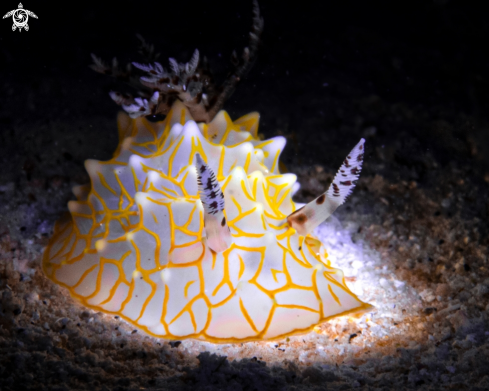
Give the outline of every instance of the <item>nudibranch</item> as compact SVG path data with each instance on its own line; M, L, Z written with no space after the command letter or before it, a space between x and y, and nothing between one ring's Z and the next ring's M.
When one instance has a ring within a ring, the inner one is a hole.
M258 135L258 113L251 113L233 122L225 111L220 111L210 123L195 122L186 106L177 100L162 122L150 122L145 117L131 118L123 112L118 115L119 144L112 159L105 162L87 160L85 164L91 184L73 188L77 200L67 204L71 215L56 224L54 233L44 253L42 264L45 274L56 283L67 288L73 297L89 308L118 316L150 335L171 340L193 338L218 343L228 343L275 339L312 330L315 326L333 317L368 310L371 306L363 302L347 287L342 271L333 267L322 244L312 235L312 231L342 203L352 190L361 170L364 148L363 138L354 148L342 164L328 191L305 206L295 204L291 197L297 187L295 174L279 172L279 157L285 145L283 136L263 141Z

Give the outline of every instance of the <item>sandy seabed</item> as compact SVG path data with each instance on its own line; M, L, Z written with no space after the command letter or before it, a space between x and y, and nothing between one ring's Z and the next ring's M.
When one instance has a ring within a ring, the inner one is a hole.
M217 345L189 340L171 343L146 336L119 319L84 308L42 274L40 260L55 223L66 211L72 187L89 181L82 164L86 158L108 160L116 144L115 108L106 94L114 85L87 69L91 51L102 56L128 56L133 52L134 20L144 20L149 34L164 41L162 61L171 56L186 62L197 44L192 41L187 54L179 40L171 48L170 31L160 24L147 25L153 14L113 6L109 25L106 11L80 8L80 15L49 23L43 10L31 7L39 16L27 33L11 35L9 21L0 40L0 63L8 69L1 73L0 112L0 390L325 390L365 389L370 390L489 390L489 202L489 154L487 110L487 62L475 36L488 27L485 18L479 26L473 14L460 22L458 9L448 1L427 2L414 11L428 20L434 34L423 35L423 41L390 32L397 25L408 33L430 33L403 8L404 19L391 10L388 18L374 7L367 16L352 8L331 15L328 25L316 8L301 20L294 9L286 11L282 4L262 1L265 29L261 54L255 68L225 107L234 119L252 110L261 111L260 129L267 138L280 134L289 140L282 160L290 171L297 174L302 187L295 200L306 203L326 189L342 160L361 136L367 140L363 172L351 198L316 232L326 245L333 265L343 269L352 290L376 309L357 317L341 317L321 325L311 333L271 342ZM199 42L199 51L210 56L229 52L215 45L211 35ZM223 36L220 45L234 45L239 33ZM330 35L314 29L326 28L342 16ZM384 27L371 21L378 13L388 25ZM110 27L110 33L102 34L100 26Z
M169 342L142 335L120 319L87 309L72 300L65 290L55 285L44 276L40 268L41 256L53 227L54 219L61 211L72 181L58 176L3 183L0 189L2 216L0 247L0 352L1 387L5 390L26 389L68 390L73 389L314 389L346 389L358 387L373 389L391 389L395 387L431 388L488 389L489 378L486 374L489 333L487 314L489 300L489 278L482 279L480 275L487 275L487 247L481 243L476 216L469 221L456 211L457 205L471 195L457 191L468 188L456 182L447 182L451 196L435 199L413 181L392 183L377 175L362 177L354 194L345 207L317 229L316 234L325 244L333 266L343 269L352 290L363 300L374 305L374 310L356 317L340 317L319 326L311 333L276 341L219 345L193 340ZM334 173L317 166L298 170L302 187L298 197L303 199L323 188ZM38 208L42 209L47 217L40 221Z

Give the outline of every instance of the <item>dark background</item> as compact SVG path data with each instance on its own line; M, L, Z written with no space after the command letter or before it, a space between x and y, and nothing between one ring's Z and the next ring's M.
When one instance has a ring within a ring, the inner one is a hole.
M254 110L261 113L260 130L268 138L281 134L289 140L282 159L290 171L297 173L302 187L295 200L307 201L323 192L347 153L362 137L366 138L366 154L362 174L351 199L335 213L339 220L360 225L358 233L372 248L386 255L386 267L421 293L426 288L463 304L462 309L448 316L442 309L454 303L448 299L427 303L410 322L413 328L423 318L433 341L422 333L415 348L397 349L396 358L387 353L360 365L361 385L369 384L387 389L403 389L410 384L413 389L487 389L489 282L487 251L489 244L489 63L487 14L482 2L445 0L293 2L260 0L260 8L265 24L257 63L225 106L233 119ZM161 389L150 386L170 376L164 352L179 356L178 345L165 344L159 352L136 339L123 349L92 329L90 314L74 304L40 273L39 260L56 222L66 210L72 186L89 181L82 162L87 158L107 160L117 145L116 114L119 110L107 93L118 85L110 78L89 70L91 52L107 61L116 56L120 62L139 61L137 32L154 44L165 67L169 56L186 63L197 47L223 81L231 67L229 60L232 50L241 51L248 41L252 12L252 1L215 2L147 1L62 2L25 0L22 5L40 18L29 18L30 31L11 31L12 19L0 19L0 290L0 389L65 390L78 383L80 389ZM266 372L264 363L243 360L231 369L219 356L202 356L198 368L171 375L169 389L202 389L216 381L230 389L255 389L249 385L270 380L270 384L288 384L312 381L323 387L350 388L356 375L351 364L336 365L337 376L315 375L307 369L286 381L278 379L281 372ZM13 267L30 258L34 280L26 280ZM19 0L7 0L0 3L0 16L17 7ZM73 337L60 347L58 334L66 325ZM97 359L90 349L105 349L107 359ZM403 346L413 346L414 339L408 334ZM47 302L29 298L38 293ZM435 310L440 316L426 320ZM448 380L439 383L440 373Z
M348 1L296 2L291 6L281 1L260 1L260 7L265 25L258 61L225 107L233 119L255 109L261 113L261 131L268 137L281 133L290 140L284 158L287 164L300 165L323 164L334 168L359 137L367 137L367 150L374 160L385 151L399 170L373 166L364 168L396 180L424 180L412 170L423 166L419 156L427 153L442 165L459 164L477 167L479 179L489 172L489 145L487 138L489 103L489 57L487 49L488 27L481 3L445 0L417 1ZM14 132L4 138L0 148L3 154L29 154L11 146L11 142L27 148L32 137L51 132L44 143L51 146L57 137L51 128L54 121L70 122L89 121L91 126L79 125L62 131L73 133L73 139L60 146L59 150L70 155L80 164L87 157L106 159L116 144L115 126L102 125L102 119L113 120L118 110L106 93L117 85L110 78L95 73L88 68L91 52L109 61L115 56L122 64L138 60L136 32L142 34L161 54L159 60L165 67L169 56L186 63L196 47L205 55L222 81L231 67L229 60L233 48L240 52L247 42L251 24L251 0L230 2L173 2L113 1L76 3L28 1L23 6L38 15L39 19L29 18L30 31L11 32L12 18L1 20L0 28L0 124L3 132ZM2 3L2 13L17 7L15 1ZM88 157L81 147L91 137Z

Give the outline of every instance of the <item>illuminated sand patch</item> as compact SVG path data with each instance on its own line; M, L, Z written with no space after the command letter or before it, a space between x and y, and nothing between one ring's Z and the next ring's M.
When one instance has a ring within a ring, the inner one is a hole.
M230 360L253 357L269 362L276 362L286 359L295 361L301 364L310 364L318 362L328 364L345 362L350 364L361 363L366 359L380 355L380 351L394 352L397 347L412 344L422 330L415 320L422 305L420 297L414 289L404 282L397 280L387 261L381 259L381 254L372 248L356 234L359 225L349 221L344 226L333 216L316 230L315 235L326 245L332 265L343 270L350 288L362 301L375 305L375 310L356 317L346 316L334 319L315 328L315 331L304 335L294 336L282 340L251 343L216 345L211 343L189 340L182 341L180 349L189 354L194 355L204 351L228 356Z

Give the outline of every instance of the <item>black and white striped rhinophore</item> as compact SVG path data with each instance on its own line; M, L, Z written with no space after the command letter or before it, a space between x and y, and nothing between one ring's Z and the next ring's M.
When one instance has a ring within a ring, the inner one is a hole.
M203 205L204 211L204 223L207 239L208 246L214 251L218 253L228 249L232 242L232 237L224 215L225 203L223 194L213 171L204 161L198 153L196 155L196 164L199 195Z
M325 220L341 205L351 193L356 184L361 171L364 154L364 147L365 141L363 137L346 158L333 180L328 190L317 198L291 214L287 218L289 225L297 231L301 235L306 235L311 232L320 224Z

